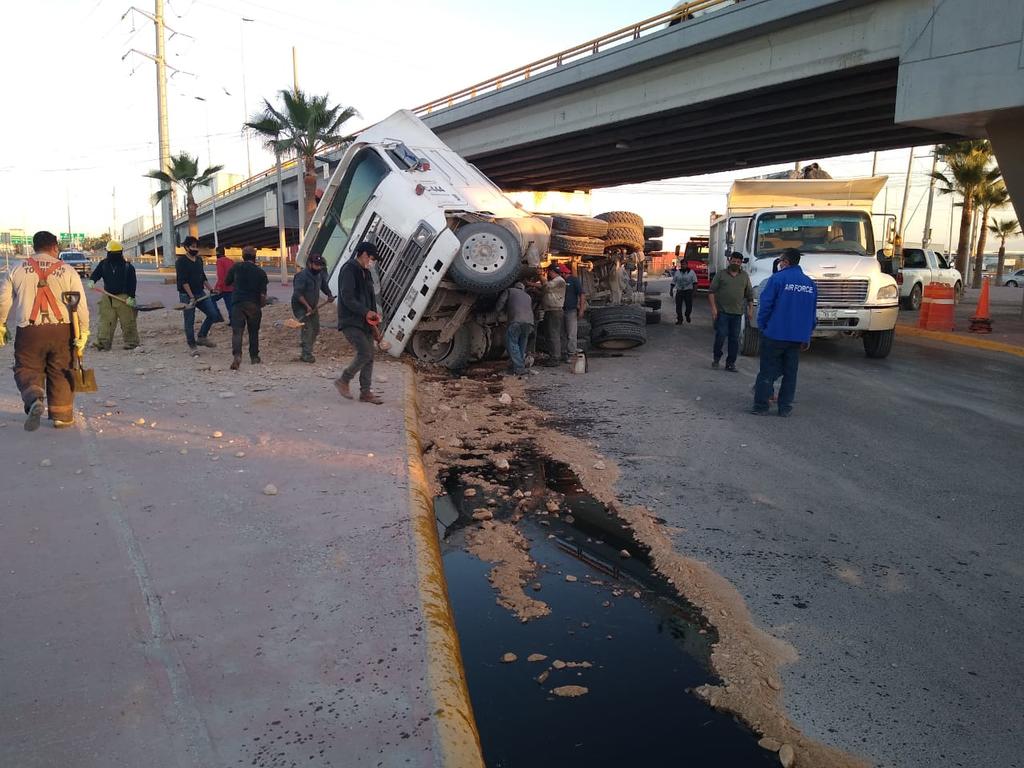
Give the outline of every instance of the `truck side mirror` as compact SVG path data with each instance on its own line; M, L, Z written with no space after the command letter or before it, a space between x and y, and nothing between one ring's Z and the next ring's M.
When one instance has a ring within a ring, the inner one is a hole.
M726 245L732 246L735 242L735 221L729 221L726 236Z
M899 272L902 267L902 259L898 256L887 257L884 250L879 250L876 255L881 267L881 271L885 274L895 277Z

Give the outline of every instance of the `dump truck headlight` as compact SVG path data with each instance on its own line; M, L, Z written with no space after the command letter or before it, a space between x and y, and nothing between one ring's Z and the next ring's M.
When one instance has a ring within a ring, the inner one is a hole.
M881 300L892 299L896 299L898 295L898 287L895 285L886 285L879 289L876 295L876 299Z

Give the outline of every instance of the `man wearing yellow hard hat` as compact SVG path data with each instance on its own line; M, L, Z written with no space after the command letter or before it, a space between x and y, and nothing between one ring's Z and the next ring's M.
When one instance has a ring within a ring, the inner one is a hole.
M122 246L117 240L110 240L106 246L106 257L98 263L90 277L89 288L94 287L96 282L103 281L103 287L95 289L103 293L99 300L100 321L95 346L98 350L110 350L118 321L120 322L125 349L132 349L141 344L137 328L135 307L136 301L136 272L134 266L125 260Z

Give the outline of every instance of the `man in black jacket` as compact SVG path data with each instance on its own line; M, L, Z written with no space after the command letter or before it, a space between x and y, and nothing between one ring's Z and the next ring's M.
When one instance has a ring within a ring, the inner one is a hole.
M118 241L110 240L106 247L106 257L100 261L90 276L89 283L90 288L98 281L103 281L103 290L119 299L104 294L98 301L100 320L95 349L110 351L116 326L120 322L125 349L133 349L140 344L135 311L137 281L135 267L124 258L122 245Z
M335 382L335 387L343 398L351 399L350 382L358 372L360 387L359 401L380 404L384 401L371 391L374 349L374 339L373 326L380 322L381 317L378 312L370 264L378 255L376 245L364 241L357 245L354 256L341 267L339 279L338 327L355 349L356 355L353 361Z
M230 368L238 371L241 361L241 350L243 330L248 329L250 362L254 365L261 363L259 352L259 334L262 317L262 307L266 302L268 278L264 270L256 264L256 249L250 245L242 248L242 261L237 263L228 271L225 282L229 286L233 286L231 319L233 361Z

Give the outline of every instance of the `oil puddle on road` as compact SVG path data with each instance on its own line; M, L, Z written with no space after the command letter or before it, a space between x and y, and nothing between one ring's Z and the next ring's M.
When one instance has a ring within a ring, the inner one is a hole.
M743 766L778 765L777 756L758 747L756 736L729 715L712 709L690 692L693 687L717 682L707 663L716 632L651 566L646 551L622 522L582 488L568 466L538 456L524 446L510 446L508 470L482 469L478 461L448 469L441 479L447 495L437 498L436 509L445 567L472 703L489 768L654 765ZM523 614L521 603L513 611L498 583L495 563L486 561L506 557L510 546L517 550L518 586L527 602L538 602L549 610ZM511 540L507 547L480 548L478 538L502 534Z

